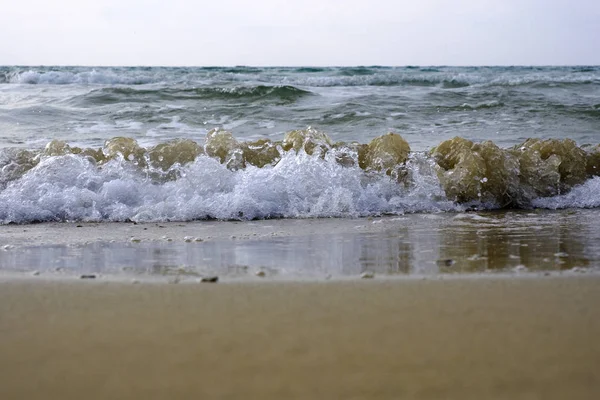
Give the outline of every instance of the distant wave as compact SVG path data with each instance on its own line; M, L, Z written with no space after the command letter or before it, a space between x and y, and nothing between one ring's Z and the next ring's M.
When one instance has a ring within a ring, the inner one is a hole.
M452 88L469 86L471 83L466 79L454 76L440 76L430 75L378 73L375 71L370 72L364 71L357 74L350 74L342 70L339 74L324 76L304 76L300 75L287 79L292 83L302 86L313 87L358 86L415 86L432 87L439 86L448 88Z
M226 68L222 68L224 69L217 68L217 70L222 70L223 72L232 73L248 74L259 73L263 72L264 70L263 68L244 66L236 66L238 67Z
M472 104L468 103L464 103L458 106L435 106L436 110L451 111L462 111L467 110L472 111L481 110L504 107L506 105L502 102L498 101L487 101L489 102L484 102Z
M184 88L156 88L156 89L121 87L112 87L97 89L85 95L81 96L78 100L96 104L108 104L131 101L149 101L159 99L165 100L188 99L220 99L224 100L237 99L246 99L250 100L263 99L270 99L288 102L292 102L304 96L311 95L310 91L303 90L290 85L276 86L259 85L254 86L214 87Z
M297 85L314 86L381 86L405 84L411 84L413 78L386 74L377 74L377 69L361 68L344 68L340 69L304 68L276 70L245 67L224 68L216 67L209 67L197 69L178 69L166 70L156 69L152 73L134 68L114 70L96 69L85 69L80 71L60 70L12 69L4 70L0 69L0 83L24 84L35 85L58 85L81 84L104 85L140 85L156 83L194 85L208 81L215 80L222 83L246 81L249 75L266 84L285 86L287 81ZM434 85L439 82L435 77L431 80L425 77L413 79L417 82L421 81ZM317 77L304 76L315 72L326 72Z
M0 83L59 85L77 84L102 85L140 85L161 83L168 85L178 84L190 87L208 84L224 84L236 82L262 82L265 86L286 85L314 87L353 86L426 86L456 89L475 85L484 86L532 86L540 88L575 85L600 84L600 67L504 67L340 67L329 67L263 68L242 66L238 67L161 68L139 67L99 68L75 67L0 67Z
M258 97L262 98L267 97L276 97L282 99L287 99L292 100L303 96L313 94L309 91L288 85L275 86L261 85L256 86L221 87L196 88L183 90L182 92L188 94L211 98L254 98Z
M366 67L350 67L346 68L341 68L339 72L340 75L347 76L355 76L372 75L378 72L377 71L377 70L372 68Z
M301 73L314 73L323 72L327 70L326 68L312 67L300 67L294 69L294 72Z
M148 75L137 73L118 74L113 72L92 70L74 73L67 71L40 71L30 70L22 71L19 70L15 71L10 71L0 75L0 82L6 83L27 84L65 85L68 84L105 84L139 85L156 82L156 78Z
M490 77L479 75L437 73L425 74L406 74L376 73L370 74L331 76L307 77L299 76L291 80L295 84L306 86L326 87L341 86L408 86L441 87L447 89L463 88L474 85L487 86L505 86L509 87L520 86L554 87L564 85L600 84L600 73L565 76L516 76Z

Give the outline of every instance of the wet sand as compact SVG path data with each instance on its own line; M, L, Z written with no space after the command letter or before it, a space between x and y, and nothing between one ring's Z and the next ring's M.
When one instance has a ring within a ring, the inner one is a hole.
M193 280L202 275L217 275L224 280L256 280L256 272L265 271L270 278L323 280L328 277L356 277L367 270L382 275L434 275L440 273L476 273L522 271L544 271L557 272L583 268L598 272L600 268L600 228L596 222L600 216L599 210L512 211L415 214L375 218L237 221L211 221L144 223L49 223L26 225L0 225L0 277L14 273L26 276L36 271L46 278L98 274L105 279L111 278L130 280L161 279L165 281L174 275Z
M158 284L131 284L96 281L8 280L0 283L0 399L23 399L473 399L594 399L600 397L600 278L590 275L578 277L477 277L388 280L381 279L302 283Z

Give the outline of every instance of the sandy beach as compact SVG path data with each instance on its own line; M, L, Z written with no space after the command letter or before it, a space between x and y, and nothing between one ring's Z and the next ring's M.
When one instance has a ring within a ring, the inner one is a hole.
M600 393L600 309L600 279L592 275L577 277L476 277L417 280L368 280L302 283L250 283L173 285L161 284L132 284L96 281L9 280L0 283L0 399L17 399L239 399L595 399Z
M377 218L139 223L58 223L0 226L0 399L362 399L596 399L600 394L600 309L600 287L596 211L584 211L423 214ZM219 276L218 283L198 283L206 274ZM364 273L372 273L375 279L361 279ZM87 273L95 279L79 279Z
M2 2L0 32L5 39L0 52L0 400L599 400L600 392L600 43L600 2L436 1L378 2L169 1L98 0L89 2Z

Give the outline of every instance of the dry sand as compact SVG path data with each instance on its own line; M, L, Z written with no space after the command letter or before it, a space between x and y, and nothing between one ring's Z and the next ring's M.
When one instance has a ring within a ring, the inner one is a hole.
M415 280L366 280L313 283L255 283L181 285L15 280L0 282L0 399L426 399L600 399L600 278L593 276L578 277L474 278Z

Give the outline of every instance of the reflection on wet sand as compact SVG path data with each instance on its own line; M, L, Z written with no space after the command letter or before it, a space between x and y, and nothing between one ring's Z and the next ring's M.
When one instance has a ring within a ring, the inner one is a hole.
M280 235L273 236L225 238L209 240L168 241L158 237L148 241L96 241L86 244L34 246L20 246L0 253L0 264L4 270L41 271L49 273L98 273L112 275L170 276L195 277L210 274L233 278L264 276L287 278L314 278L358 275L367 271L384 275L424 275L440 273L468 273L490 271L556 271L582 267L598 267L600 258L600 229L592 222L598 219L599 210L578 210L574 211L519 211L422 214L374 219L341 219L319 222L324 228L302 233L297 227L309 222L284 220L278 227ZM333 232L328 233L327 227L336 227Z
M597 247L592 237L585 236L584 218L578 218L568 212L537 213L521 212L484 213L462 214L455 217L456 221L441 230L440 259L448 262L439 264L441 272L476 272L494 270L518 269L543 270L562 270L588 266L594 262L593 254Z

